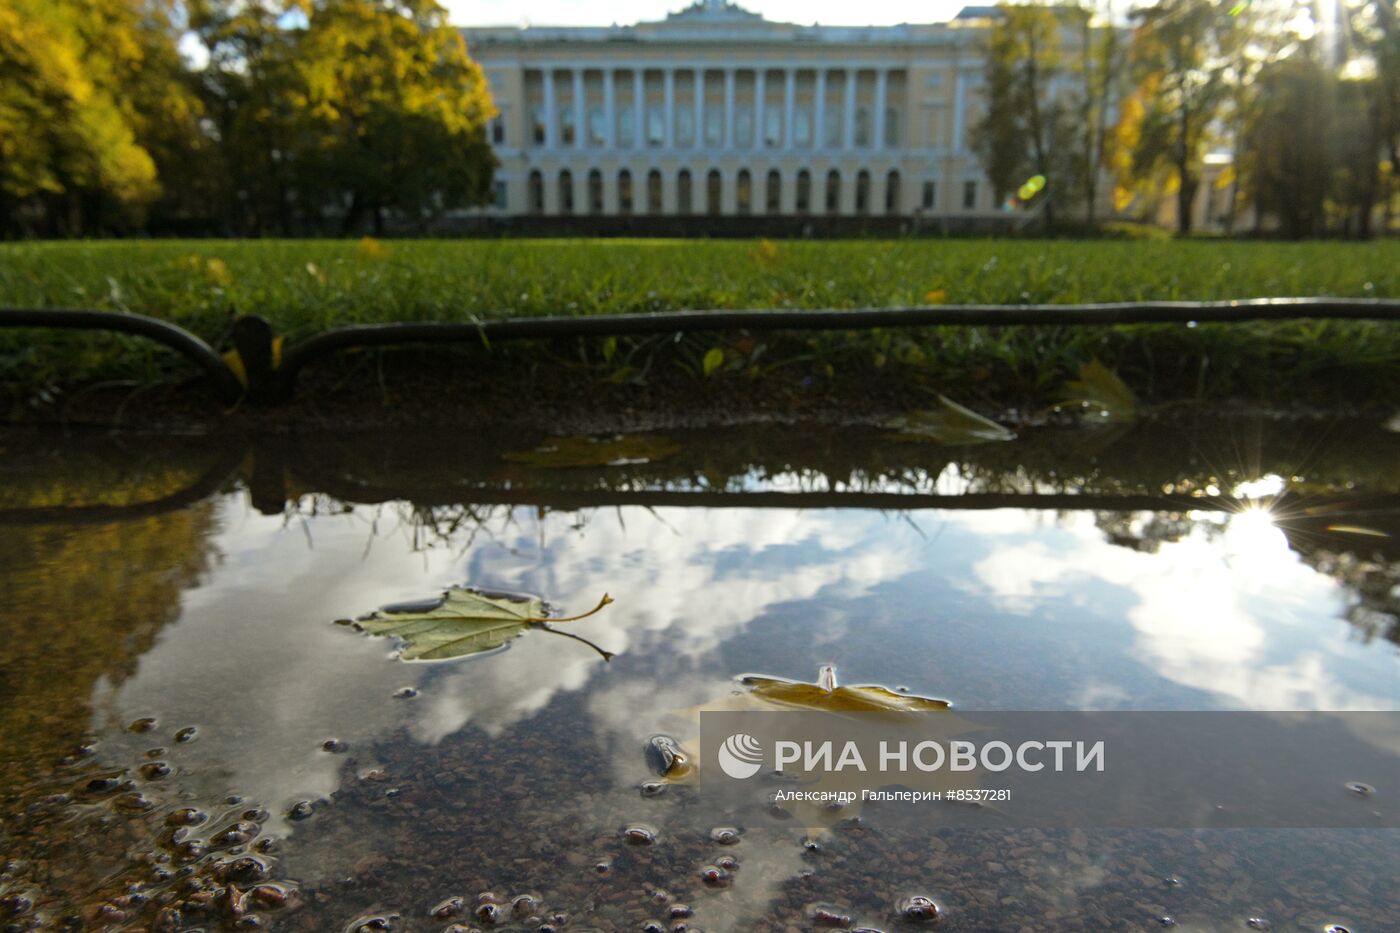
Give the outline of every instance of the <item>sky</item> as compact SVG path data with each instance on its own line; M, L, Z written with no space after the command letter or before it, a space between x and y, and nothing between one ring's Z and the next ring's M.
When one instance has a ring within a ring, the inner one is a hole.
M464 26L495 25L594 25L627 24L664 18L667 13L689 5L689 0L610 0L606 2L574 0L439 0L449 10L454 24ZM807 24L818 22L828 25L886 25L907 22L937 22L949 19L965 5L977 5L977 0L866 0L858 3L845 0L740 0L742 6L771 20Z

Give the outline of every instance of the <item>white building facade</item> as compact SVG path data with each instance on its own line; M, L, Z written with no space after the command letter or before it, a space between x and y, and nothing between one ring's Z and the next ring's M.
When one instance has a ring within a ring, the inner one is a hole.
M971 149L971 129L983 114L981 41L988 10L974 7L948 23L878 27L821 27L770 22L725 0L700 0L658 22L608 27L471 28L463 30L470 52L484 68L500 115L490 129L499 163L494 205L484 213L503 217L884 217L977 221L1004 217Z

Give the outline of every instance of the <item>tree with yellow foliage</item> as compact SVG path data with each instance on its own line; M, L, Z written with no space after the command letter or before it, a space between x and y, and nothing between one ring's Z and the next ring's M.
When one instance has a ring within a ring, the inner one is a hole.
M343 233L354 230L368 217L376 234L383 233L386 211L396 211L413 224L447 208L486 203L495 161L485 134L486 121L495 114L482 71L469 57L460 32L448 24L444 9L434 0L323 0L312 5L308 25L297 46L297 108L305 117L310 136L301 181L304 190L319 192L318 201L341 215Z
M1234 45L1243 35L1228 5L1208 0L1165 0L1135 12L1137 24L1128 56L1136 88L1123 105L1115 132L1114 163L1121 186L1175 190L1179 233L1191 232L1191 207L1200 182L1204 157L1230 93L1227 75Z
M152 35L152 21L160 16L160 8L126 0L0 0L0 223L18 232L84 234L134 221L159 192L156 163L142 138L152 125L134 105L137 90L154 91L159 82L161 42Z

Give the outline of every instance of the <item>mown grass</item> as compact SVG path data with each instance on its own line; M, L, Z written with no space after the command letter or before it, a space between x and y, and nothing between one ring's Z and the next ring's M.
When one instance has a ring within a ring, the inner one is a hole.
M667 241L501 240L495 241L135 241L0 244L0 307L85 307L136 312L173 320L214 342L235 313L259 313L291 340L343 323L563 314L583 315L699 308L845 308L943 303L1042 303L1161 299L1199 300L1292 295L1383 297L1400 296L1400 243L1278 243L1210 241ZM808 378L864 368L905 371L934 386L975 383L986 396L1045 394L1094 355L1118 369L1147 397L1246 395L1292 399L1330 384L1338 398L1392 398L1400 371L1400 329L1388 324L1298 322L1294 323L1169 327L952 328L832 334L762 346L735 337L691 337L674 352L674 362L689 372L710 344L726 347L726 364L716 378L754 375L776 365ZM61 388L101 379L153 380L186 370L182 361L137 339L30 331L0 331L0 379L14 386ZM653 373L654 351L624 342L623 347L582 347L579 356L597 362L600 374L620 382Z

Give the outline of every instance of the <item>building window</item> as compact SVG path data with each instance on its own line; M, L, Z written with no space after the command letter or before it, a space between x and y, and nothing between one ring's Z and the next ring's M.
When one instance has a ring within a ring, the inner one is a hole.
M936 182L932 180L927 180L923 182L922 192L921 205L924 210L931 210L935 209L936 203Z
M620 214L632 214L633 204L632 177L630 171L622 168L618 176L618 210Z
M693 212L692 195L692 178L689 170L681 169L677 177L677 214L689 214Z
M783 129L783 113L777 107L771 107L765 110L765 145L770 148L775 148L782 145Z
M659 105L653 105L647 109L647 144L652 147L659 147L663 145L665 134L665 124L663 108Z
M543 105L535 105L530 108L531 128L531 139L534 145L544 145L546 141L546 128L545 111Z
M738 172L736 183L736 213L747 216L752 210L752 182L750 173L747 169L743 169Z
M587 116L588 128L588 141L590 146L600 147L606 144L606 117L602 107L595 105L589 108Z
M977 200L977 181L965 181L963 188L963 208L969 210L975 209Z
M647 175L647 213L654 215L661 214L663 210L663 190L662 175L659 170L653 169Z
M707 147L720 147L723 143L723 114L717 106L707 106L705 113L704 140Z
M568 170L562 170L558 177L559 210L560 214L572 214L574 210L574 195L572 173Z
M901 129L899 120L900 112L897 107L888 107L885 114L884 137L883 144L887 147L893 148L900 146Z
M862 106L858 106L855 115L855 145L861 147L869 146L871 142L871 129L870 124L871 118L869 108Z
M676 145L680 147L691 147L694 142L694 110L689 107L682 107L674 113L674 131Z
M751 106L744 105L736 107L735 124L734 128L735 138L735 146L741 148L751 148L754 144L754 128L753 124L754 114Z
M842 115L841 109L836 106L828 106L825 119L824 146L831 148L841 147L843 134Z
M781 213L781 173L776 168L767 173L765 197L765 208L767 214L774 215Z
M544 210L544 187L542 173L537 170L531 172L528 177L528 188L527 199L529 214L542 214Z
M828 214L835 214L839 212L840 206L840 194L841 178L838 170L832 169L827 176L825 195L825 209Z
M589 172L588 179L588 209L591 214L598 215L604 213L604 198L603 179L601 171L594 169Z
M571 104L560 108L559 117L560 134L562 145L569 146L575 145L576 139L575 112Z
M492 119L490 125L490 137L493 145L503 145L505 142L505 116L504 113Z
M798 214L805 214L809 212L811 207L811 175L808 170L804 169L797 174L795 204Z
M885 192L885 214L899 214L901 187L901 180L899 172L892 170L887 174Z
M492 206L497 209L504 210L508 207L507 192L507 183L502 180L496 180L493 184L493 193Z
M617 143L619 147L630 147L634 145L634 112L631 106L625 105L618 108Z
M722 176L718 170L712 170L708 173L706 194L707 208L707 214L718 215L722 212Z
M928 118L928 133L927 144L929 148L937 149L941 148L942 140L943 108L935 107L930 110Z
M870 207L870 195L871 179L868 171L862 170L857 175L855 194L855 209L858 214L868 214Z
M794 109L793 144L798 147L809 147L812 141L811 107L804 105Z

